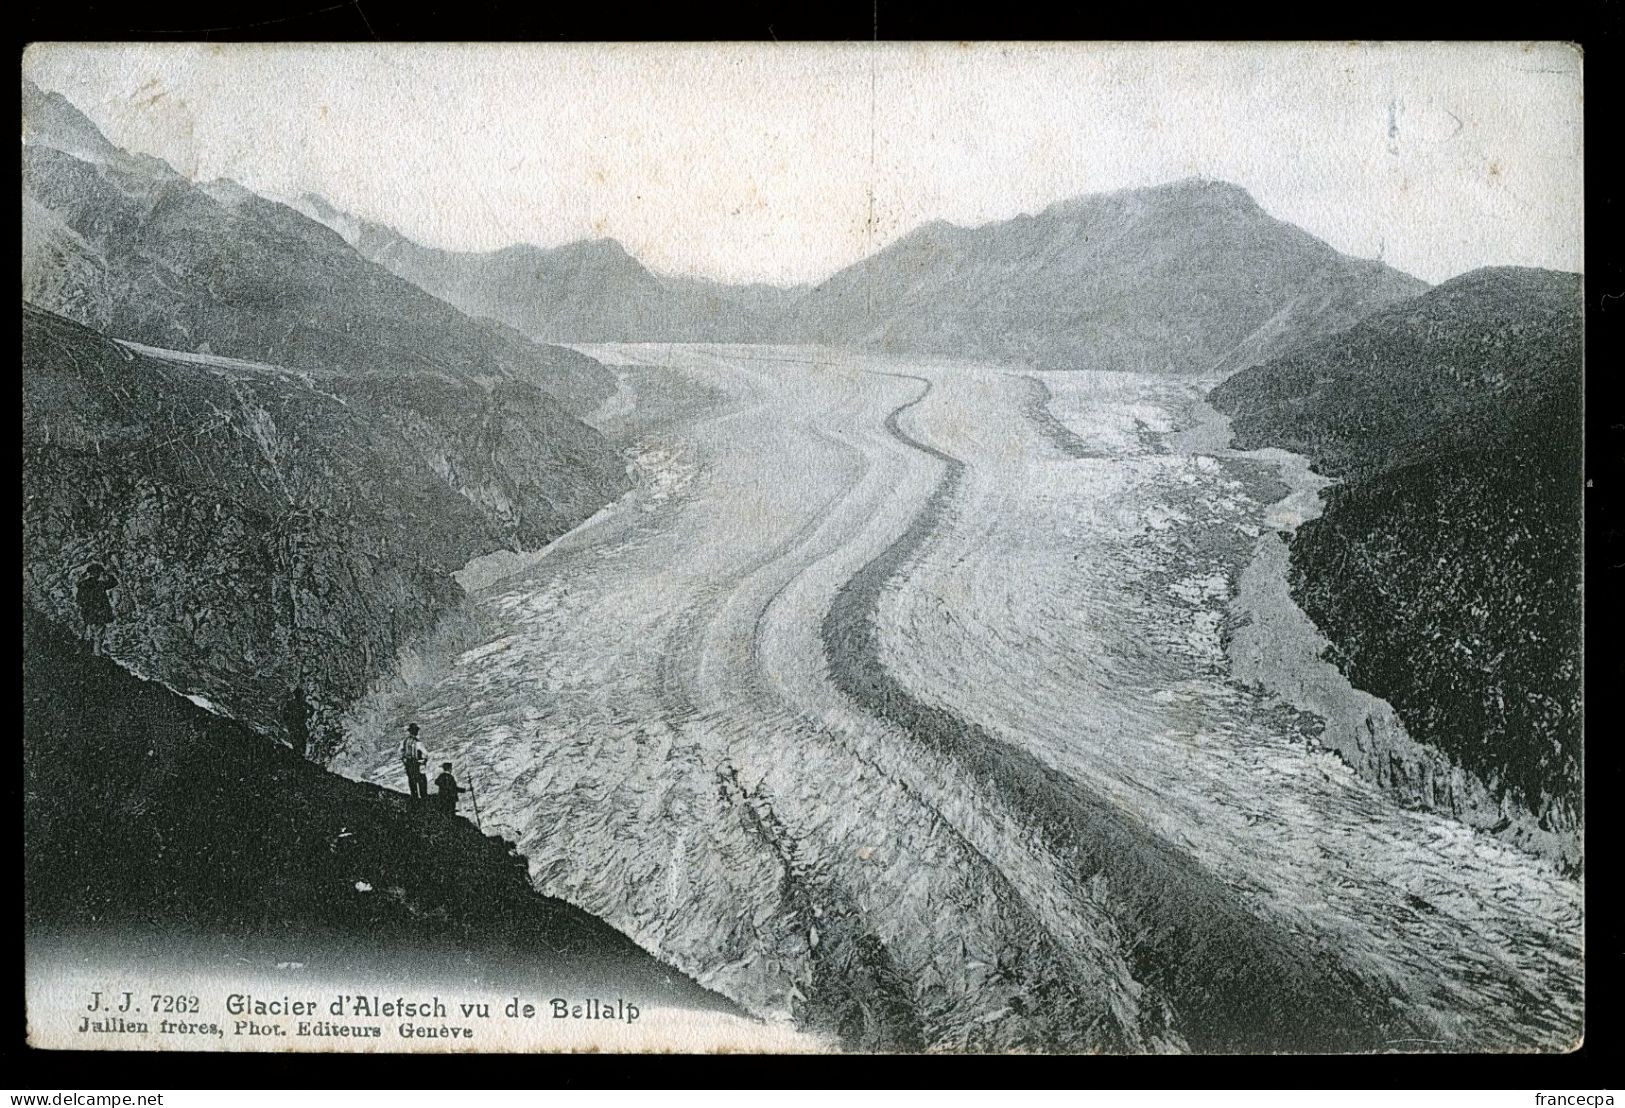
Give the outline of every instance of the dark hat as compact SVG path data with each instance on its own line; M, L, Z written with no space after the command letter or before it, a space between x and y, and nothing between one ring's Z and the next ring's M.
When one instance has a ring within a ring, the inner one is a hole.
M408 730L412 733L416 734L419 730L418 724L414 722L408 724Z
M442 768L448 770L452 768L452 764L450 761L442 763Z

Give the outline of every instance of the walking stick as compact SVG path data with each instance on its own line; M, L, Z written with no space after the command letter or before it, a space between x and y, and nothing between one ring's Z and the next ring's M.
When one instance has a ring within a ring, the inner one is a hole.
M476 827L483 833L479 811L475 781L471 773L469 778L470 786L469 790L476 820Z

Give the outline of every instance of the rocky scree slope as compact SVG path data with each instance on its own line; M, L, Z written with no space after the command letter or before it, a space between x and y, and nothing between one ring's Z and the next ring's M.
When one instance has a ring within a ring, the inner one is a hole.
M1498 268L1473 271L1292 354L1237 374L1212 392L1211 403L1232 416L1236 444L1244 449L1272 444L1309 456L1317 470L1343 479L1326 493L1324 514L1298 530L1291 548L1293 595L1332 644L1331 656L1353 684L1391 702L1411 737L1441 756L1417 761L1375 743L1344 756L1409 799L1528 841L1556 838L1559 858L1578 866L1582 773L1581 659L1582 413L1583 327L1579 276L1533 269ZM1476 786L1459 788L1457 768Z
M777 341L863 346L901 352L1021 360L1046 369L1136 370L1185 373L1229 372L1346 325L1375 309L1423 290L1422 282L1375 262L1346 257L1301 229L1266 215L1242 188L1220 182L1193 179L1151 188L1084 196L1053 205L1039 214L968 228L939 221L925 225L800 296L771 327Z
M270 734L286 734L290 699L303 686L318 756L336 739L331 729L341 709L391 668L400 648L425 631L462 595L450 575L470 558L499 548L539 546L588 516L627 487L622 461L596 433L565 414L536 386L506 379L488 384L436 374L298 373L286 369L132 348L26 303L23 308L24 594L27 602L69 626L79 626L74 589L83 567L99 561L119 579L109 649L122 663Z
M316 958L314 965L360 950L363 966L405 965L446 971L491 986L505 974L661 1001L686 1008L736 1012L732 1005L658 962L602 921L532 890L526 859L500 838L483 835L467 820L412 804L405 796L328 773L272 742L85 652L82 643L34 611L24 609L24 913L31 933L102 931L128 941L147 935L198 935L201 942Z

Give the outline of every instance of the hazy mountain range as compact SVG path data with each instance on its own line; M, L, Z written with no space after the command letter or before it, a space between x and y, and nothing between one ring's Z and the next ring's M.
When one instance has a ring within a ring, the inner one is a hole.
M1427 286L1377 262L1346 257L1294 225L1272 218L1237 186L1199 179L1062 201L1038 213L970 228L933 221L814 286L735 285L655 273L610 238L546 247L520 244L489 252L456 252L420 245L390 227L342 212L313 194L278 204L226 181L194 186L158 160L119 152L68 101L24 83L25 294L82 322L146 342L295 365L325 364L352 354L459 372L531 373L553 378L586 371L550 351L543 362L511 332L546 342L647 341L810 342L919 354L1016 360L1047 368L1139 369L1178 373L1223 373L1280 354ZM334 300L344 306L345 330L321 326ZM302 326L279 326L283 309ZM484 322L472 326L447 305Z
M684 341L751 342L768 338L774 319L804 290L763 285L736 285L655 274L612 239L588 240L551 248L517 245L490 252L453 252L420 245L389 227L340 212L319 197L307 194L290 203L340 233L361 255L471 315L500 321L533 338L551 341Z
M574 411L587 411L613 390L613 379L601 366L570 350L537 345L510 329L471 317L362 257L327 227L226 180L196 185L157 159L132 156L111 146L90 121L65 101L23 80L23 298L100 331L159 347L222 355L297 369L442 373L465 378L526 380L549 390Z
M1219 373L1245 366L1347 325L1376 308L1424 290L1426 284L1376 262L1346 257L1297 227L1269 217L1237 186L1192 179L1153 188L1082 197L1054 205L1041 213L971 228L931 222L814 287L739 286L655 274L610 238L546 248L522 244L487 253L459 253L422 246L386 226L356 218L309 194L292 203L339 233L367 258L473 315L499 320L532 337L549 341L691 341L816 343L918 354L1017 360L1046 368L1136 369L1177 373Z

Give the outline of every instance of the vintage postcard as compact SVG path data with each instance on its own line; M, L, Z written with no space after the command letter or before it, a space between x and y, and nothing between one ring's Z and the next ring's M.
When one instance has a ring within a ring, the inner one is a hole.
M1160 1053L1565 1052L1585 1036L1582 816L1582 54L1562 43L246 45L36 43L21 59L26 1015L36 1048L122 1051Z

